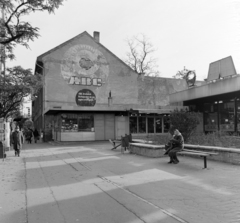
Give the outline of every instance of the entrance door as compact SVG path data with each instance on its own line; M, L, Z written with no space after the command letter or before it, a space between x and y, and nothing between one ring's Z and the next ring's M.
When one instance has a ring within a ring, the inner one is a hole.
M105 140L114 139L115 139L115 135L114 122L114 118L115 118L114 114L105 114Z
M115 127L116 135L116 139L121 139L121 136L125 136L125 134L129 134L128 117L124 116L115 116Z

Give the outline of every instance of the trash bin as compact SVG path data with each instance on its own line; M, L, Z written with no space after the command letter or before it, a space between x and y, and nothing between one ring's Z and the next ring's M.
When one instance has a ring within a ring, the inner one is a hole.
M0 158L6 158L5 150L3 146L3 144L0 140Z

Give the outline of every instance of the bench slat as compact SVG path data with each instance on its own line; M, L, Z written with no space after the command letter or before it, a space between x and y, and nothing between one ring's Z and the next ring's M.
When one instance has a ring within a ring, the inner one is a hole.
M188 152L202 153L203 153L211 155L217 155L220 153L209 152L201 151L197 150L199 151L195 150L192 150L184 149L182 150Z
M178 154L187 155L191 155L202 156L206 157L210 155L211 154L196 152L191 152L185 151L182 151L178 152Z

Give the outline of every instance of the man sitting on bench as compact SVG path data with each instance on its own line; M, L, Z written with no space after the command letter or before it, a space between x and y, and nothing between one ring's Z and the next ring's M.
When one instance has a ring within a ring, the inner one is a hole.
M179 161L177 157L177 152L179 152L183 149L184 145L184 140L182 134L178 131L180 130L176 129L174 131L174 135L172 139L170 141L172 145L170 149L171 150L166 151L165 155L166 154L168 154L170 158L170 161L167 163L172 163L176 164L180 162Z

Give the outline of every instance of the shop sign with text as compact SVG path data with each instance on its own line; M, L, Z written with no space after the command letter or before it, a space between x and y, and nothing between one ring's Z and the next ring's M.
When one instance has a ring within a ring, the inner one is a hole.
M98 86L98 87L102 86L102 80L101 78L97 78L81 77L73 76L69 78L69 82L68 83L72 85L76 85L91 86Z
M83 89L79 91L76 96L76 102L78 106L95 106L96 102L96 97L95 95L91 90L87 89Z

